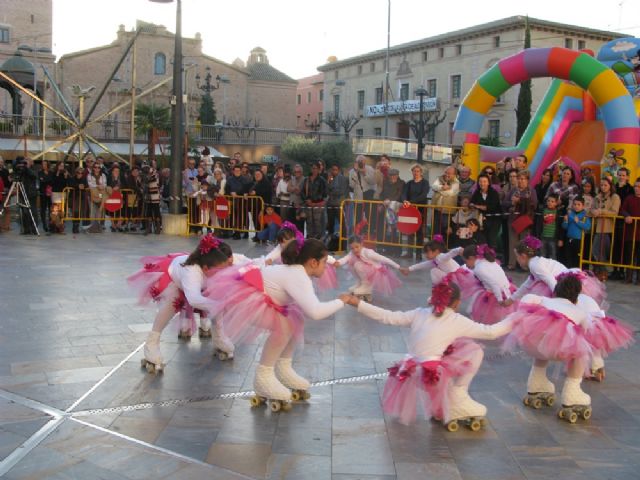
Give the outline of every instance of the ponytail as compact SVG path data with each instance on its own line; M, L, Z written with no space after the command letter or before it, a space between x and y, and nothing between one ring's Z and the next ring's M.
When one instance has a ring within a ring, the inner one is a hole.
M528 234L515 248L517 254L525 255L530 258L534 257L538 254L538 250L542 247L542 242L537 238Z
M193 251L182 265L183 266L197 265L201 267L213 268L227 261L229 257L220 247L224 244L219 239L210 234L203 236L195 250ZM228 251L231 251L227 244Z
M469 245L464 248L462 256L466 259L473 257L481 257L490 262L496 262L496 252L486 244L482 244L480 245Z
M433 306L433 313L439 318L447 307L453 306L455 302L461 298L461 294L460 289L457 284L443 281L432 288L432 293L428 303Z
M304 241L303 245L299 248L297 242L289 242L282 251L281 256L283 264L288 265L304 265L309 259L321 260L328 255L328 251L324 243L316 239L311 238Z
M438 251L445 254L448 250L444 242L442 235L437 234L432 237L432 239L425 243L423 247L423 251Z

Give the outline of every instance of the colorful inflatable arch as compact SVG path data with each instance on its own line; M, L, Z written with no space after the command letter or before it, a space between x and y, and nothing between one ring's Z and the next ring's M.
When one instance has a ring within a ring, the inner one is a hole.
M638 173L640 127L633 100L629 93L614 71L588 54L562 48L531 48L499 61L477 80L463 101L454 125L454 131L465 133L462 161L477 175L482 160L479 142L481 129L486 115L495 103L496 99L511 87L529 79L540 77L551 77L570 81L588 92L597 107L605 129L605 152L624 149L628 167L631 171L631 178L635 178ZM530 168L535 169L534 165L530 164Z

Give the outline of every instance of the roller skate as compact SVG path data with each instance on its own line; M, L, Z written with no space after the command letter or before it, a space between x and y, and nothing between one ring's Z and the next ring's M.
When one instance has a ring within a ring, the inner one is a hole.
M222 361L228 360L234 358L234 352L235 346L227 336L223 333L222 323L219 318L215 323L213 334L213 344L215 349L214 354Z
M605 375L604 361L601 355L594 353L591 366L590 373L586 378L586 379L598 382L603 382L605 378L606 374Z
M183 340L190 341L193 333L192 328L192 320L186 315L180 315L180 330L178 335L178 339Z
M158 374L163 372L164 366L159 345L161 332L150 331L144 346L144 357L141 361L141 367L146 369L148 373Z
M451 386L449 392L449 399L450 405L448 414L448 418L445 418L443 423L449 432L456 432L459 428L459 424L463 422L471 431L479 431L482 427L486 425L486 414L487 410L485 406L474 400L470 397L467 390L468 386Z
M370 284L365 283L361 282L354 286L351 290L352 294L360 299L369 303L373 302L372 301L372 288Z
M540 409L544 405L551 407L555 402L555 385L546 377L546 367L537 367L533 365L528 378L527 385L527 394L523 399L524 405L536 409Z
M308 400L311 396L308 390L310 386L310 382L306 379L300 376L292 367L292 358L280 358L276 364L275 371L276 376L283 385L291 389L292 394L291 396L293 401Z
M281 410L286 411L291 410L291 400L292 398L291 391L282 384L276 377L274 371L274 367L270 367L262 365L258 365L254 381L254 385L255 395L250 399L251 407L257 407L263 404L267 404L269 408L272 412L277 412Z
M199 339L207 339L212 337L211 326L210 319L201 315L200 318L200 324L198 329Z
M562 393L562 407L558 412L558 417L574 424L580 416L584 420L590 419L592 415L591 400L589 395L582 391L580 387L581 378L566 378Z

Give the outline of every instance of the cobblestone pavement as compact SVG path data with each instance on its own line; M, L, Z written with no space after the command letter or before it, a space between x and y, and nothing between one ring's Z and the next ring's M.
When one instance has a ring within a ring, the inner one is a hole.
M166 329L161 345L167 364L164 375L152 376L140 368L141 347L154 317L154 309L137 307L124 279L137 268L140 255L193 250L197 238L116 234L25 237L10 233L0 237L0 477L11 479L41 478L62 479L200 479L439 479L637 479L640 466L640 350L637 345L608 359L606 382L585 384L593 399L593 419L573 425L557 420L554 408L535 411L521 405L530 361L525 356L502 356L497 343L487 345L484 362L470 392L489 407L487 428L477 434L465 429L449 434L441 424L422 420L408 427L382 415L380 399L386 367L406 353L406 329L381 325L366 319L349 307L324 321L306 323L306 345L296 358L298 371L320 385L311 388L312 398L287 413L271 413L266 408L251 409L246 395L234 393L249 391L261 344L240 346L233 361L221 362L212 356L211 340L178 341L176 327ZM611 313L640 328L637 309L640 287L609 282ZM407 277L398 297L377 302L387 308L406 309L425 304L429 283L423 275ZM230 241L234 250L256 257L267 250L247 241ZM563 371L558 365L549 372L559 388ZM338 274L344 291L350 282L344 271Z

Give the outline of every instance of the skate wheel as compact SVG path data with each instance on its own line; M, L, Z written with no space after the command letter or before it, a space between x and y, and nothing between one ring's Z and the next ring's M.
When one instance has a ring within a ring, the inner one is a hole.
M564 413L564 409L562 409L558 411L558 416L560 419L564 419L565 415Z
M455 432L458 430L459 426L457 420L454 420L447 423L446 427L449 432Z
M582 411L582 417L584 420L588 420L591 418L592 414L592 410L589 406Z
M217 354L218 359L221 361L225 361L229 358L227 352L222 351L218 351Z
M281 407L282 411L290 411L292 408L292 404L289 402L281 402Z
M269 402L269 407L272 412L277 412L281 410L282 406L282 405L281 401L277 400L273 400Z
M535 398L531 403L532 407L535 409L540 409L542 406L542 400L539 398Z
M575 412L572 411L568 416L567 419L570 422L568 423L574 424L577 422L578 416Z
M257 396L253 396L252 398L251 396L250 403L251 407L255 408L261 405L263 400L259 397Z
M553 395L551 395L546 398L546 405L550 407L551 407L554 405L555 401L555 396Z
M296 390L295 389L292 393L292 400L294 401L298 401L302 399L302 395L300 391Z
M302 399L305 400L309 400L311 398L311 394L309 392L305 391L303 393Z
M482 425L481 426L481 422L477 419L473 419L475 420L470 421L469 426L470 430L474 431L475 432L480 430Z
M530 404L531 399L529 395L528 395L523 398L523 403L525 406L529 406Z
M480 418L479 421L482 427L486 427L488 423L486 418Z
M199 338L204 339L211 338L212 336L211 331L209 330L203 330L203 329L199 327Z

